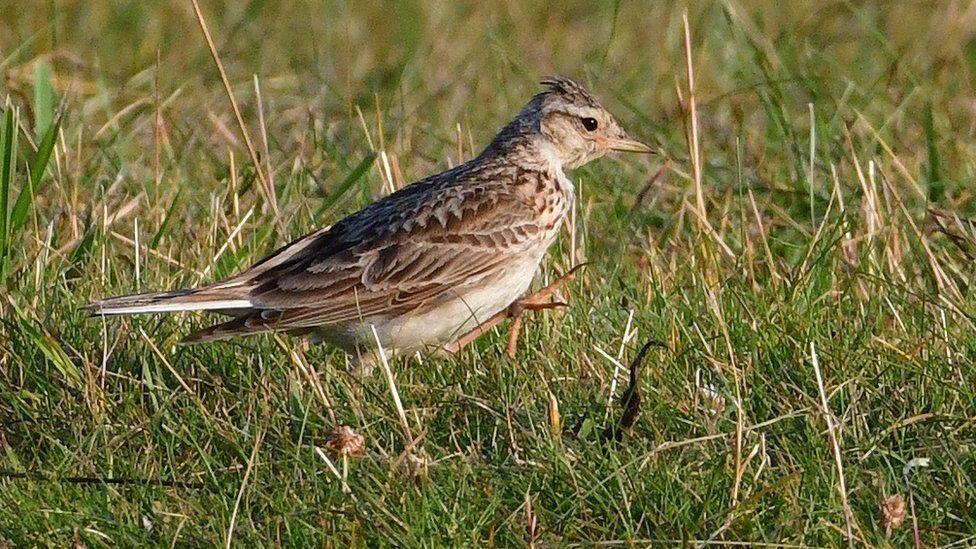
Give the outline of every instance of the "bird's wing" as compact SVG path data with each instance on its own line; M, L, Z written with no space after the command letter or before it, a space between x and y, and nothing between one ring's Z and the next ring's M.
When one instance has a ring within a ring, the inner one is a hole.
M245 292L255 310L226 324L191 336L191 340L224 338L245 333L270 330L293 330L347 322L379 315L398 316L458 295L459 286L471 285L496 272L543 237L538 208L523 185L535 187L542 174L521 172L506 176L497 172L470 174L448 186L421 181L383 199L329 228L296 240L234 278L212 287Z

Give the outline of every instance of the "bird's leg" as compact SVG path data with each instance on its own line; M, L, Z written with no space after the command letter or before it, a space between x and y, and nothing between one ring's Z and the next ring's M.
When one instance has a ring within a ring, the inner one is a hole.
M444 348L452 353L456 353L493 328L507 318L512 318L506 353L511 358L515 358L518 338L523 322L522 313L527 310L538 311L558 308L568 306L565 302L555 301L551 299L553 295L570 281L584 264L580 264L574 267L569 271L545 287L529 295L515 301L505 309L497 313L451 344Z
M497 313L468 332L463 335L453 342L444 346L444 350L452 354L456 353L471 343L479 337L496 326L509 316L507 309Z
M539 294L545 290L552 288L553 284L535 293L520 299L510 305L506 311L508 317L512 319L512 323L510 324L508 342L506 348L506 353L508 357L514 359L516 356L518 338L523 324L523 314L526 310L533 311L539 311L564 307L569 305L567 303L559 301L545 301L549 294L541 296Z

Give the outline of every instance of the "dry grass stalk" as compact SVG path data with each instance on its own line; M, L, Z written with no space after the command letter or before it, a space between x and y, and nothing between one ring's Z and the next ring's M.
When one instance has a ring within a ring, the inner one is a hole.
M263 170L256 151L251 139L239 107L215 45L213 41L197 0L191 0L197 20L206 40L213 59L216 65L244 141L253 166L259 180L267 203L275 217L276 222L282 224L275 191Z
M849 544L853 546L855 540L853 530L858 529L852 510L848 501L846 484L843 467L842 453L839 440L837 436L832 414L830 410L816 349L815 343L811 341L810 346L811 359L818 387L823 414L828 428L828 436L831 446L838 476L838 488L845 518L846 532Z

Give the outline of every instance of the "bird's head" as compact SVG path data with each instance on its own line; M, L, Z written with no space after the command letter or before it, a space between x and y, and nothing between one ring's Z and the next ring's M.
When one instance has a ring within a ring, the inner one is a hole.
M611 151L623 151L643 153L653 152L650 147L628 135L605 108L581 85L566 77L547 77L540 82L546 89L534 97L520 115L532 119L532 126L538 133L533 137L541 153L554 156L554 160L568 168L574 168L601 157Z

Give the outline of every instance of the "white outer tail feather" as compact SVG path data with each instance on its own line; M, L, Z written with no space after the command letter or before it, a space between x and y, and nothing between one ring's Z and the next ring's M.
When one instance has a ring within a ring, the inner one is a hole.
M225 311L245 309L249 309L253 307L252 303L248 300L213 300L213 301L160 303L146 303L131 305L112 306L107 304L103 306L97 303L93 305L91 314L98 316L106 316L151 313L159 313L193 311L212 310Z

